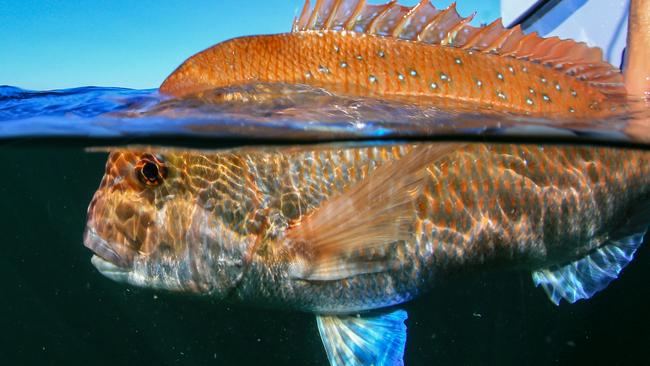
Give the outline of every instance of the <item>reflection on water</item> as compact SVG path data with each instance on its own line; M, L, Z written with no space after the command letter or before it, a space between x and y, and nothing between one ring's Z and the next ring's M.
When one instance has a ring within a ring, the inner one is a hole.
M526 137L538 139L569 139L580 142L610 142L643 144L648 141L648 123L650 110L644 102L631 102L626 111L614 111L610 117L595 119L554 119L506 114L461 104L448 106L443 110L422 100L406 99L402 102L337 96L324 90L300 85L272 84L253 84L213 90L182 99L171 99L158 94L155 90L134 90L111 88L83 88L46 92L33 92L10 87L0 87L0 138L35 136L96 137L100 138L173 136L237 138L243 139L316 140L391 137L454 137L459 138L494 137Z

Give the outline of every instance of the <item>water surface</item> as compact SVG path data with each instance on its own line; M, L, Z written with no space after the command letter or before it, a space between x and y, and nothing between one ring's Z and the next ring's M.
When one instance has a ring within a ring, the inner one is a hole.
M649 133L650 108L643 106L632 111L614 111L610 117L598 119L558 119L511 115L493 111L458 108L452 111L405 102L401 103L368 98L355 98L336 96L324 90L300 85L272 84L252 84L219 89L182 99L172 99L153 90L140 90L90 87L49 91L29 91L6 86L0 88L0 139L64 137L68 138L105 139L161 138L220 139L224 142L236 139L243 143L258 140L272 140L285 142L389 138L532 139L628 144L643 144L650 140Z

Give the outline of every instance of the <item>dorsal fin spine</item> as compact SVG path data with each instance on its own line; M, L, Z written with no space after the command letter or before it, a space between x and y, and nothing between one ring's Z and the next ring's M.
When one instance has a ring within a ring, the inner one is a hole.
M307 0L300 16L294 23L293 31L328 31L345 30L355 32L362 32L379 36L414 41L487 53L543 64L555 70L559 70L576 79L585 81L593 87L600 89L605 84L609 85L602 93L625 95L622 75L617 69L603 61L602 51L571 40L561 40L555 37L544 39L534 32L526 35L522 32L520 27L509 29L504 28L500 18L483 27L474 27L469 24L475 14L468 17L461 17L456 10L454 3L444 10L438 9L427 0L422 0L412 7L400 6L396 0L392 0L382 5L370 5L364 0L317 0L315 7L311 9L309 0Z
M472 21L476 14L476 12L474 12L467 17L463 19L454 27L447 33L446 42L445 44L448 45L452 46L455 44L454 40L456 39L457 33L463 29L468 23Z
M320 6L323 0L316 0L316 5L315 3L314 9L308 21L307 26L309 28L314 28L315 25L317 20L320 8Z
M513 31L514 30L510 29L505 32L504 32L496 38L489 44L487 46L485 49L488 51L492 51L497 52L509 37L512 33Z
M537 33L533 32L525 36L522 39L518 47L514 50L513 55L515 57L524 59L528 59L529 55L530 55L529 51L532 47L530 46L535 42L533 42L537 37Z
M366 32L371 33L377 33L377 29L376 28L377 24L381 21L384 16L389 13L390 10L396 5L397 1L398 0L390 0L379 13L378 15L374 17L366 29Z
M429 2L429 0L422 0L416 5L410 9L407 13L400 21L395 28L392 33L392 37L393 37L397 38L402 31L404 27L408 24L412 17L421 7L426 6Z
M324 28L327 29L331 28L332 23L337 13L340 6L342 0L336 0L330 13L324 23Z
M519 43L525 36L521 29L520 25L516 25L518 26L513 27L510 36L506 39L504 43L501 47L500 52L505 56L510 56L514 57L513 52L516 48Z
M423 35L425 35L433 26L437 25L438 21L440 20L443 15L444 17L445 10L443 10L436 14L422 30L417 34L416 39L419 41L423 41Z
M352 13L351 15L345 23L345 29L352 29L355 20L359 15L365 6L366 1L364 0L360 0L357 5L355 9Z
M440 13L441 18L439 19L442 19L451 14L453 14L451 15L457 14L456 7L456 3L454 2L452 3L451 3L449 7L444 10ZM445 36L441 38L440 43L445 46L445 40L447 40L449 34L448 30L446 33L445 31Z
M310 0L305 0L305 2L302 10L299 16L294 20L294 24L292 30L294 32L300 31L300 30L305 28L304 20L307 15L308 13L309 15L310 4Z
M468 49L473 49L478 48L477 43L482 39L483 35L491 30L497 24L498 20L496 20L491 23L483 27L479 28L479 31L477 32L471 37L467 40L465 45L461 48Z

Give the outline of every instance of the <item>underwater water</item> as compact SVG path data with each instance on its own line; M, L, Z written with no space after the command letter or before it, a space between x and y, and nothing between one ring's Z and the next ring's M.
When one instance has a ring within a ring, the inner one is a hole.
M0 255L3 292L0 298L0 356L6 365L66 364L125 365L157 364L162 365L327 365L327 360L313 315L301 312L225 304L212 299L138 288L116 283L102 276L90 263L92 252L82 245L88 205L104 174L108 146L174 145L178 149L199 149L217 152L243 145L250 151L269 148L320 150L324 141L328 149L344 149L353 144L380 146L414 140L453 140L468 143L571 145L586 144L606 145L618 149L645 149L646 128L627 129L632 119L628 114L601 121L558 121L465 111L447 112L379 102L344 99L317 90L255 85L220 91L192 100L169 100L152 91L105 88L85 88L48 92L33 92L10 87L0 87L0 163L3 168ZM481 271L442 282L418 298L403 305L409 313L405 365L564 364L643 364L648 359L650 287L646 283L650 268L650 250L643 244L619 278L591 299L555 306L541 289L534 286L529 271Z

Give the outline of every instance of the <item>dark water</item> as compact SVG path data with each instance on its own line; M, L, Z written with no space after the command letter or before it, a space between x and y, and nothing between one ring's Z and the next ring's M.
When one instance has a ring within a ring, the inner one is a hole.
M406 135L419 136L425 132L485 139L504 133L516 139L523 126L536 128L523 134L543 139L567 136L618 143L638 141L623 133L626 118L605 128L602 123L549 125L549 121L494 119L467 114L457 121L447 115L432 119L384 118L393 114L393 106L383 106L362 113L377 113L375 122L357 120L358 115L341 122L341 115L330 115L330 120L300 122L301 113L282 119L266 110L244 120L245 113L233 106L216 120L211 105L198 117L185 118L178 105L160 107L161 98L151 91L89 88L65 91L33 93L5 87L0 90L0 162L2 181L0 188L0 277L4 281L0 300L0 363L8 365L77 364L114 365L262 365L327 365L327 361L312 314L227 306L208 300L132 288L104 279L90 264L91 253L81 244L87 206L103 175L106 153L87 153L83 147L153 141L163 136L172 142L193 143L192 136L202 136L201 145L212 144L217 148L228 142L204 137L255 137L253 144L266 137L285 137L284 144L293 138L320 139ZM557 307L550 302L542 290L533 286L529 273L515 272L486 273L441 285L423 297L405 305L409 313L406 355L406 365L623 364L647 364L650 338L650 286L646 283L650 272L650 251L645 244L617 281L590 300ZM263 107L273 111L295 107L287 100L282 106L274 105Z

